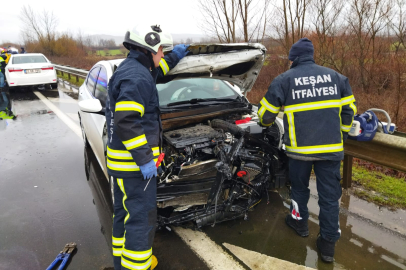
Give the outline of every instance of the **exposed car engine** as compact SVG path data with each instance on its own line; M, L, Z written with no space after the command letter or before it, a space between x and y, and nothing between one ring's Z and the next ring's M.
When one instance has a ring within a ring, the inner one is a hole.
M230 119L214 119L204 124L199 124L164 132L163 137L163 151L165 155L165 162L158 186L157 192L158 214L158 225L163 226L171 224L176 225L187 222L192 222L199 227L241 217L246 217L248 211L258 204L263 197L268 198L268 190L283 187L288 183L287 168L287 160L281 145L281 135L282 127L276 122L268 128L263 128L250 119L236 120L230 117Z

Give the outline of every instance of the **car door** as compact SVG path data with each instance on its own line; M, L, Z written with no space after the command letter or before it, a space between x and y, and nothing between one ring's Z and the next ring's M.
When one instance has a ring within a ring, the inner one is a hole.
M94 99L95 90L98 76L102 65L95 65L89 72L84 84L80 87L79 92L79 100L85 100ZM93 114L89 113L80 113L81 123L85 131L87 139L96 155L97 148L96 150L96 141L98 140L97 136L98 132L95 123L93 123Z
M105 171L106 173L107 171L105 157L106 146L107 140L107 135L106 124L105 116L97 114L90 114L94 124L94 128L97 134L97 135L94 139L94 151L97 158ZM94 92L94 98L99 99L103 109L105 109L107 97L107 87L109 75L108 69L105 66L101 66L100 72L99 72Z

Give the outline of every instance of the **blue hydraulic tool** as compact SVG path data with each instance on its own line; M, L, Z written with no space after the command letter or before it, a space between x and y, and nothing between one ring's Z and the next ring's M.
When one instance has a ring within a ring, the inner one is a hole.
M65 245L64 249L58 254L56 258L46 270L50 270L60 262L58 261L62 261L58 269L59 270L63 270L63 269L68 261L72 253L76 248L77 244L73 242Z

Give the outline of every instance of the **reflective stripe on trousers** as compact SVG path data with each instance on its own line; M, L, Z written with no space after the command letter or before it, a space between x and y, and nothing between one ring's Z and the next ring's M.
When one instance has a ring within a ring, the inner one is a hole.
M136 269L138 270L149 269L151 265L152 247L156 224L156 179L154 176L144 193L144 189L147 181L143 181L142 177L127 178L123 179L119 178L113 178L114 184L114 198L113 235L112 243L115 269Z

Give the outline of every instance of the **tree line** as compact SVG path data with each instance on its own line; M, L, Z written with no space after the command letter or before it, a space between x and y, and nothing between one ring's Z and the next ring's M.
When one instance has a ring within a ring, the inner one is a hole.
M58 19L52 11L45 10L41 12L35 12L30 5L22 7L20 14L20 19L23 24L22 35L24 45L28 51L43 53L50 57L65 57L69 56L74 57L81 57L91 54L96 54L96 51L107 49L120 49L120 45L117 45L114 39L106 39L85 35L80 29L75 35L69 32L63 32L61 33L57 31L58 23Z
M254 104L261 98L274 78L289 68L287 57L291 45L304 36L311 39L315 48L315 63L334 69L348 77L361 112L373 107L383 108L388 111L395 123L406 131L406 43L406 0L283 0L279 1L263 0L198 0L198 6L203 15L203 21L199 23L207 35L205 42L231 43L236 42L261 42L267 47L267 59L254 87L249 96ZM58 20L52 12L46 11L37 14L30 6L23 6L20 16L24 26L22 33L26 49L30 52L42 52L52 59L64 58L64 63L88 69L98 59L87 59L86 63L69 63L70 59L82 59L89 58L89 52L112 48L115 40L95 39L79 31L76 35L56 32Z
M402 0L285 0L278 1L261 0L199 0L200 9L204 17L204 23L202 29L210 36L221 42L260 42L266 45L268 52L267 61L249 97L252 102L258 102L266 91L272 79L289 68L289 62L286 57L292 44L302 37L307 37L313 42L315 49L315 59L316 63L333 69L348 77L361 112L373 107L387 110L395 122L401 129L406 130L406 1Z

